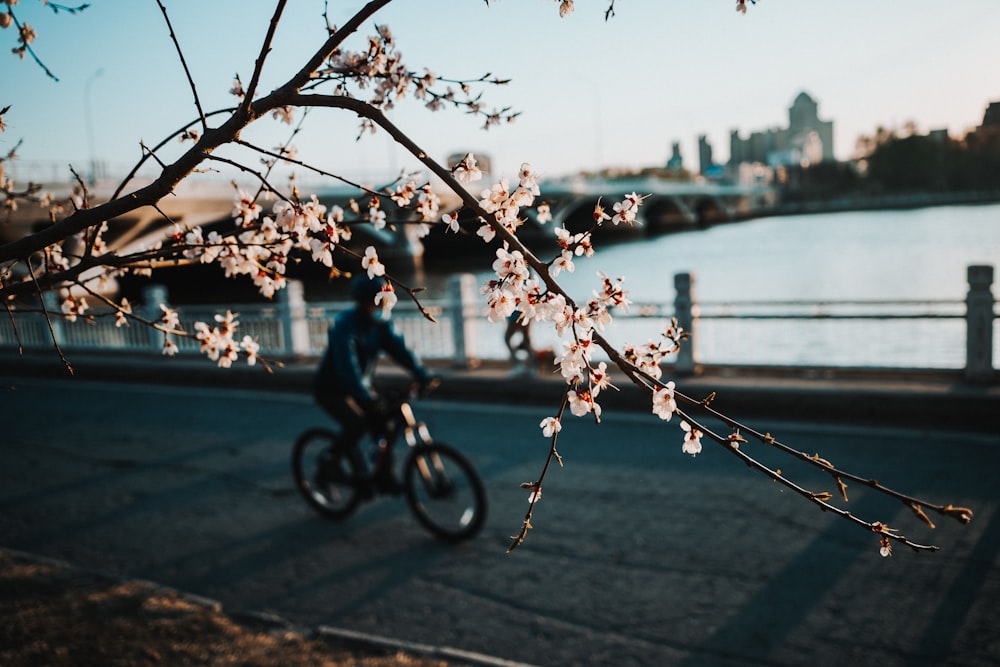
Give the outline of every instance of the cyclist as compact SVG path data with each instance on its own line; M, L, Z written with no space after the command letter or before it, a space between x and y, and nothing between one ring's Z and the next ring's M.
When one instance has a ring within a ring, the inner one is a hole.
M423 389L433 379L391 324L389 311L376 304L376 296L390 285L385 279L361 274L351 282L351 295L355 303L354 307L338 314L328 332L328 344L314 377L313 391L316 402L341 426L341 442L348 445L356 471L368 470L358 445L365 432L370 432L380 449L385 449L384 431L387 417L384 404L372 385L375 363L381 352L385 352L396 362L411 373ZM398 492L399 486L394 476L389 452L379 453L378 448L375 453L383 463L371 471L372 481L385 491Z

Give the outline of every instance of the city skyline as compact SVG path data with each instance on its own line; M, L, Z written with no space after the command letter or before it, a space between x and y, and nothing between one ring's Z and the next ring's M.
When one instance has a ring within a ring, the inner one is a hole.
M481 121L451 110L431 114L410 99L389 116L438 161L455 151L472 150L492 156L498 175L509 175L525 160L549 177L600 167L638 168L665 165L676 141L688 167L697 166L698 136L706 135L718 164L729 161L729 135L783 126L790 103L803 90L820 103L822 117L836 123L835 158L850 158L857 136L915 121L922 131L945 128L955 137L978 125L988 104L1000 97L1000 88L988 72L995 42L988 0L974 0L945 10L926 0L915 0L901 13L896 5L847 0L836 5L802 7L789 0L761 0L742 17L724 0L697 4L616 5L616 17L604 22L604 3L578 4L574 14L560 20L555 4L539 1L469 2L393 3L375 18L392 28L407 65L420 71L425 65L440 75L472 79L488 72L513 79L508 86L484 91L485 108L510 106L523 113L514 124L481 132ZM81 162L95 157L115 165L130 165L139 157L139 140L153 145L195 117L192 94L157 7L151 2L112 7L95 4L77 16L54 15L39 4L21 3L14 9L39 32L33 48L62 81L53 83L31 60L6 56L0 106L12 105L0 146L3 153L23 139L19 154L24 161ZM179 0L167 7L206 111L232 105L227 92L236 73L248 80L271 10L248 12L241 3L225 0L208 5ZM357 118L320 112L295 142L301 156L335 172L375 174L416 165L382 135L355 142ZM322 3L301 2L289 8L263 81L265 91L282 82L323 39ZM253 132L257 142L270 148L287 139L289 127L266 120ZM329 8L331 22L342 23L358 5ZM504 48L481 48L489 36Z

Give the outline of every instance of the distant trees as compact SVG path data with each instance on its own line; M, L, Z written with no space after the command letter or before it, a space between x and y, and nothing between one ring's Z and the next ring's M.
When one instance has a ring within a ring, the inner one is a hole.
M826 201L840 197L856 195L862 186L862 179L855 165L849 162L825 161L804 167L788 167L784 169L781 185L783 201L790 203L816 201Z
M950 192L1000 190L1000 128L984 127L969 133L962 140L956 140L942 134L926 134L885 132L871 142L871 150L863 159L867 167L862 185L865 191L875 193Z
M921 134L914 122L910 121L897 130L879 126L872 135L862 135L857 139L855 159L845 162L828 161L802 166L787 166L782 169L778 181L784 203L793 203L829 201L838 198L863 198L887 195L932 194L972 192L1000 192L1000 126L979 127L961 139L950 138L944 131Z

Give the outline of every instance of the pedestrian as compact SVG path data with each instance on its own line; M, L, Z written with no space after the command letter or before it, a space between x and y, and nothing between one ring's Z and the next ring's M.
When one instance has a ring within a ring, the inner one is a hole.
M535 369L535 353L533 349L531 338L530 322L526 322L521 319L521 313L515 312L507 317L506 329L504 335L504 340L509 352L512 365L512 374L516 375L531 374Z

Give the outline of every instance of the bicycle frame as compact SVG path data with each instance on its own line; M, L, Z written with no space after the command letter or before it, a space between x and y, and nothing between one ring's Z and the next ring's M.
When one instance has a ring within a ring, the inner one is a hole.
M429 431L425 423L417 421L409 402L404 402L400 404L399 412L403 419L404 426L403 431L404 438L408 446L412 448L420 444L430 444L432 441Z
M386 449L378 455L376 469L385 465L388 459L389 465L394 465L394 454L393 449L401 434L410 450L423 446L431 444L433 440L425 423L417 420L410 402L406 397L415 395L412 387L407 391L401 392L398 398L393 401L394 408L390 414L394 415L388 420L386 432ZM424 477L429 476L422 459L418 464Z

